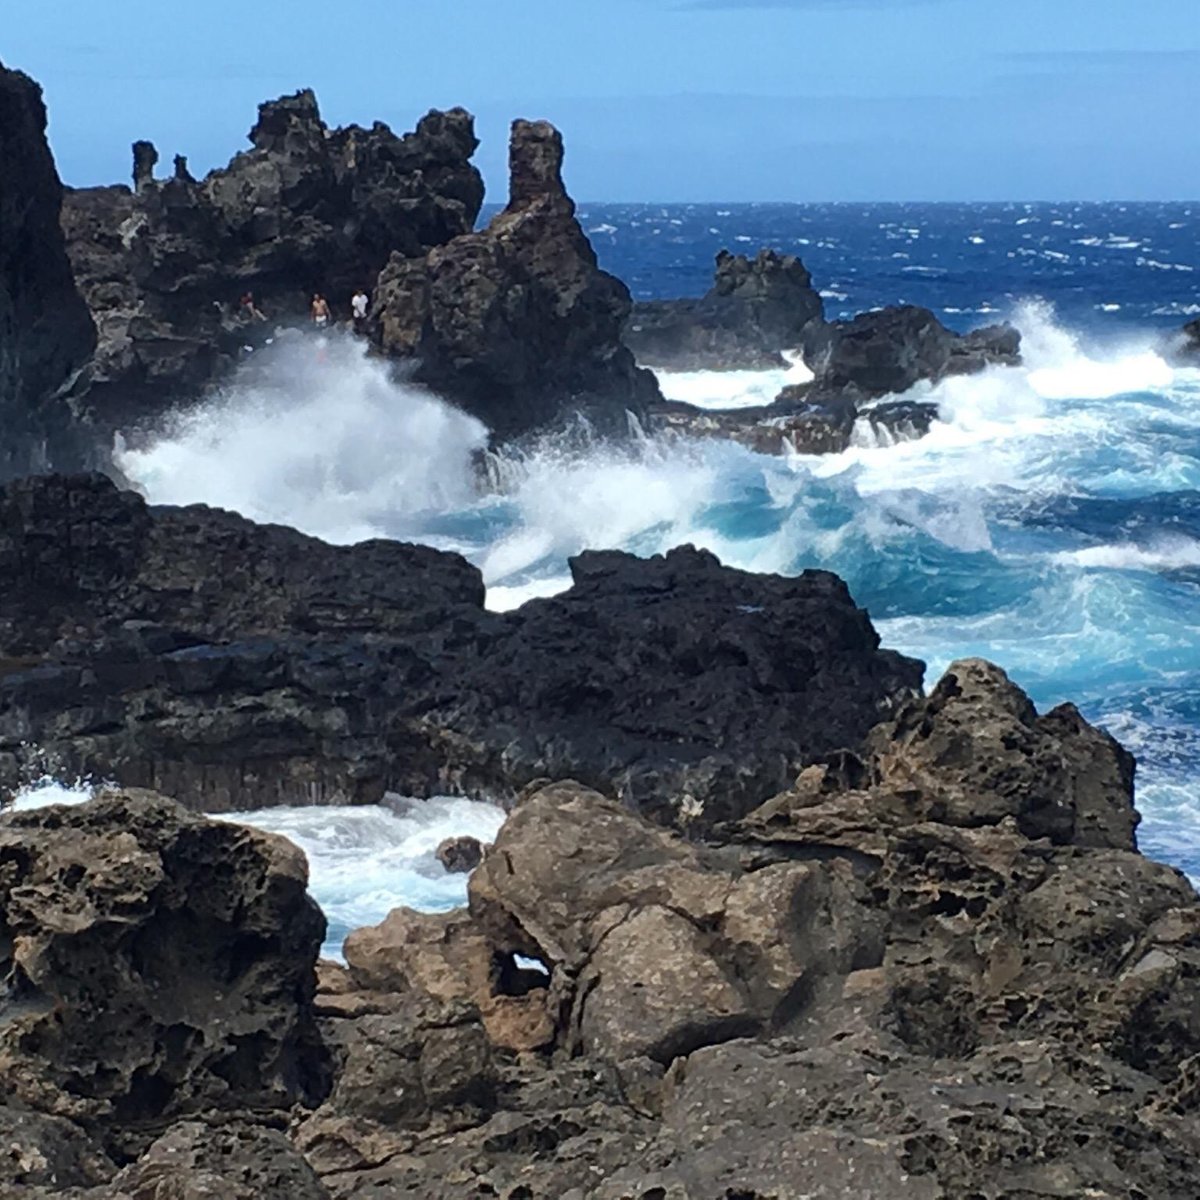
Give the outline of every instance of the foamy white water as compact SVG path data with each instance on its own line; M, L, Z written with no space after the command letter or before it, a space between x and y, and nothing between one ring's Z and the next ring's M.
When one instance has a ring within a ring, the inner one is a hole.
M364 342L334 334L327 338L295 337L258 352L226 389L209 402L179 415L168 432L144 448L119 451L117 465L157 504L201 503L232 509L255 520L288 524L331 542L350 543L377 536L414 537L421 534L429 516L468 505L476 497L473 457L486 446L487 431L479 421L447 404L423 388L394 380L386 363L367 355Z
M435 851L443 839L466 835L490 845L506 816L496 805L459 798L436 797L425 800L391 796L384 805L284 807L218 815L217 819L239 823L286 837L305 853L309 866L309 891L326 915L330 927L321 955L340 961L345 934L356 928L380 922L394 907L405 906L426 912L444 911L466 904L468 875L447 872L436 857ZM46 778L18 793L10 811L25 812L57 805L79 805L92 799L97 788L83 784L67 786Z
M438 845L445 838L468 835L487 845L493 841L506 815L495 805L458 798L440 797L422 800L391 797L386 805L274 808L223 815L225 819L283 835L303 850L309 862L309 890L326 915L330 926L322 955L340 961L345 934L356 928L380 922L394 907L404 906L427 912L444 911L466 904L467 874L448 873L434 855Z
M685 402L705 409L726 410L771 404L784 387L811 381L815 377L797 351L786 351L782 353L789 365L785 368L763 371L708 371L678 372L662 370L654 371L663 394L667 399Z

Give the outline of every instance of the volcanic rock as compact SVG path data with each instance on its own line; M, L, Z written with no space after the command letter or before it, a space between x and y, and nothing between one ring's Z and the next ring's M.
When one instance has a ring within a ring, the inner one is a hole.
M96 331L74 284L59 222L62 188L45 136L46 114L39 87L31 79L0 64L0 265L0 473L0 481L34 471L82 469L99 464L90 433L82 428L75 409L78 375L95 346Z
M444 839L437 847L435 855L449 873L468 873L476 867L482 859L484 847L478 840L468 835Z
M813 570L793 579L740 573L689 547L644 562L622 553L587 553L572 561L573 588L504 616L485 612L479 573L456 555L383 541L342 548L207 508L153 509L99 477L43 477L0 489L0 568L8 584L0 600L0 777L9 789L48 770L178 793L211 812L275 804L379 800L387 790L415 796L453 792L512 798L535 779L574 776L664 820L700 827L741 814L783 787L803 765L862 737L920 687L921 664L880 649L877 634L837 577Z
M1174 353L1185 362L1200 361L1200 317L1184 325L1177 340L1177 344L1174 348Z
M638 369L619 337L631 303L626 285L600 269L561 180L563 149L560 133L546 122L517 121L513 123L510 147L510 198L507 207L482 231L461 236L420 259L394 254L379 279L373 310L378 344L392 357L417 360L416 377L484 421L497 437L507 438L564 422L577 412L603 433L625 433L628 412L639 413L660 396L652 375Z
M936 382L949 375L974 373L990 365L1016 365L1019 361L1020 334L1011 327L997 324L962 336L947 329L929 310L913 306L897 306L860 314L851 321L831 323L806 349L806 360L821 385L832 388L852 387L868 398L903 393L921 381Z
M703 298L640 302L634 305L622 337L641 365L677 371L749 369L760 370L786 366L781 350L800 349L809 330L824 323L822 298L811 285L811 276L798 258L763 248L753 260L723 250L717 255L714 285Z
M152 176L158 152L146 141L134 144L134 186L79 189L68 193L62 216L73 268L101 332L88 402L101 426L122 428L192 398L248 344L257 345L277 327L303 317L313 292L324 292L337 316L348 316L349 297L359 286L369 289L391 253L414 257L472 228L483 199L482 179L469 160L477 145L471 116L461 109L426 114L414 131L398 138L385 124L330 130L321 118L314 93L307 90L263 104L249 137L254 146L198 183L177 163L174 177L159 181ZM239 302L247 292L267 321L261 322Z
M116 794L80 807L55 807L0 817L0 970L5 1021L0 1032L0 1074L8 1101L75 1122L121 1153L145 1144L145 1133L177 1118L207 1110L284 1109L299 1100L320 1101L328 1087L324 1052L317 1039L312 1008L315 957L325 931L324 918L306 894L307 870L302 854L283 839L195 817L161 796Z

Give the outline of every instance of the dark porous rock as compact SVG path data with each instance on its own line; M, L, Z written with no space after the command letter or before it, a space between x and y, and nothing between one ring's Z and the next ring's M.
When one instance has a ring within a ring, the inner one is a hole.
M0 566L8 585L0 597L0 786L10 789L49 770L175 793L211 812L287 803L378 801L387 790L418 797L451 792L511 798L536 779L574 776L669 822L682 820L678 799L689 794L687 822L697 828L744 813L786 785L800 767L861 738L920 688L921 664L886 650L838 577L813 570L795 578L756 576L722 567L712 555L685 547L646 561L621 553L587 553L572 561L575 584L568 592L503 615L485 612L480 574L457 555L382 541L342 548L207 508L153 509L99 477L41 477L0 489Z
M29 77L0 66L0 267L0 481L33 471L81 469L99 463L91 448L91 438L79 422L74 405L77 379L96 342L95 329L73 280L59 223L62 188L45 136L46 116L40 88Z
M395 254L380 276L374 304L375 334L382 349L392 357L417 360L416 377L484 421L499 439L562 423L578 412L603 433L626 433L628 412L639 413L660 396L652 374L639 370L619 337L631 303L626 285L600 269L560 178L563 150L560 133L546 122L515 121L510 146L510 200L484 230L458 237L421 259Z
M1016 365L1020 360L1020 334L1009 326L992 326L961 336L946 328L929 310L915 306L894 306L857 315L853 320L830 323L806 349L806 360L821 384L833 388L855 387L866 399L903 393L922 381L936 382L950 375L976 372L989 365Z
M170 1119L212 1110L283 1109L299 1101L318 1102L328 1089L326 1055L317 1037L312 1004L315 960L326 922L306 893L307 869L302 853L281 838L189 815L174 802L149 794L116 794L75 808L54 807L0 817L0 961L5 1019L0 1035L0 1075L8 1101L77 1122L120 1155L141 1147Z
M112 1184L116 1190L138 1200L306 1200L329 1200L330 1194L313 1169L281 1131L244 1122L234 1122L215 1126L199 1120L177 1123L153 1143L137 1162L123 1170Z
M449 873L468 873L478 866L483 857L484 846L478 839L465 835L444 839L438 846L435 853L438 860Z
M471 229L482 205L483 181L469 161L477 145L471 116L461 109L427 114L413 132L397 137L385 124L329 129L321 118L314 94L307 90L262 105L249 137L253 147L197 183L185 169L162 181L152 177L158 152L147 142L134 146L134 188L108 187L69 191L62 215L73 269L101 332L87 404L100 427L120 429L192 397L235 360L242 344L258 344L278 326L304 317L313 292L324 292L337 318L349 318L349 297L360 286L369 289L391 253L414 257ZM248 292L265 322L239 303Z
M671 822L690 821L696 829L746 811L774 779L789 779L801 765L840 747L857 745L869 726L919 689L923 665L879 647L879 638L841 580L825 571L806 571L796 578L750 574L723 567L711 553L683 547L644 561L620 552L587 552L570 561L574 587L559 596L531 601L505 619L503 632L464 673L456 696L440 710L444 725L487 750L492 789L520 787L538 778L572 778L619 795L632 807ZM679 807L686 795L697 808L688 818ZM490 758L502 746L502 762Z
M714 285L703 298L640 302L635 304L624 331L624 341L642 365L675 371L761 369L785 366L781 351L800 348L810 329L823 323L823 303L813 286L809 272L798 258L763 248L753 260L723 250L717 255Z
M1185 324L1170 349L1172 356L1186 365L1200 362L1200 318Z

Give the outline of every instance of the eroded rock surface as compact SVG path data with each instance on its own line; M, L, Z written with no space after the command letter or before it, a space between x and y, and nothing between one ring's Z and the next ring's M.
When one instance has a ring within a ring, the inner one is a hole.
M207 508L152 509L98 477L44 477L0 490L0 566L8 585L0 599L0 778L9 788L49 770L177 793L212 812L267 804L377 800L388 790L415 796L454 791L512 797L535 779L574 776L661 817L699 827L742 814L784 785L805 762L861 738L920 686L921 664L886 650L840 579L819 571L791 579L724 569L712 555L686 547L647 561L620 553L590 553L573 560L574 587L505 615L485 612L479 573L457 555L383 541L342 548Z
M183 1116L214 1111L285 1110L297 1101L318 1102L328 1090L326 1054L317 1038L312 1005L315 957L325 931L324 918L306 893L307 869L302 853L281 838L192 816L168 799L148 794L116 794L77 808L50 808L0 817L0 1008L0 1072L7 1103L74 1123L119 1156L144 1148L153 1133ZM66 1176L95 1175L89 1152L57 1127L45 1129L72 1164Z
M638 369L619 337L631 303L626 285L600 269L561 180L563 148L560 132L546 122L515 121L510 144L510 196L508 206L482 230L457 238L420 259L394 254L379 279L374 310L378 344L392 357L416 359L416 377L484 421L501 439L558 424L579 413L603 433L627 432L627 412L640 413L659 395L652 374Z
M95 331L85 305L75 287L59 223L62 188L45 136L46 114L39 86L22 73L0 65L0 250L0 481L33 471L82 469L99 463L91 448L91 435L82 427L73 402L79 373L95 346Z

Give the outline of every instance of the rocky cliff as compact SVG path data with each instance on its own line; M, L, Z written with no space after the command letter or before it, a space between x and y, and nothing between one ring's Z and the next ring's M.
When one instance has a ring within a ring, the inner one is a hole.
M79 373L95 345L94 327L72 279L59 222L62 188L45 138L46 114L39 87L24 74L0 66L0 430L0 480L37 470L78 469L96 463L89 434L81 428L74 403Z
M188 795L209 811L285 803L374 800L387 789L420 796L455 790L510 798L536 779L571 775L662 818L700 827L747 811L819 755L857 742L920 685L921 664L880 648L878 636L839 578L814 570L793 579L737 572L688 547L648 561L617 552L585 554L573 561L574 588L503 616L484 611L480 574L457 555L383 541L342 548L205 507L148 510L141 498L94 477L25 479L0 490L0 709L0 781L8 788L47 769ZM680 813L659 809L686 794L692 798Z
M626 411L641 414L659 395L652 374L638 370L621 341L621 329L632 304L625 284L600 269L562 182L563 145L559 132L545 122L518 121L513 124L510 148L510 196L508 206L481 231L457 238L419 260L396 253L380 276L375 303L376 338L389 356L416 359L416 377L481 419L501 438L564 422L578 412L603 433L627 431Z
M427 114L412 132L398 137L385 125L330 129L321 118L314 94L307 90L262 105L249 137L252 147L197 182L178 157L171 177L155 178L156 149L148 142L134 145L134 185L69 191L62 215L72 266L101 332L88 400L102 425L124 426L192 397L233 360L243 344L258 344L277 324L304 318L314 291L325 294L338 319L348 319L350 295L359 287L369 289L391 253L415 257L471 229L483 200L482 179L469 161L477 145L471 116L461 109ZM249 292L264 322L239 302Z

